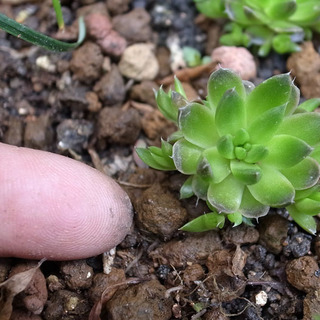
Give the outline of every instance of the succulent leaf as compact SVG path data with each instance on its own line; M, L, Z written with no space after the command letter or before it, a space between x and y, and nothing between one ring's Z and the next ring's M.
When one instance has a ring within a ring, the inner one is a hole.
M230 134L223 136L218 140L217 145L217 149L222 157L226 158L227 159L234 159L235 157L234 149L233 138Z
M148 149L142 148L136 148L136 151L140 158L149 166L155 169L160 170L175 170L175 166L173 162L173 160L171 164L169 160L165 162L165 165L162 164L156 161L154 156Z
M174 106L173 105L171 99L171 92L167 93L160 86L160 88L156 93L156 100L158 107L164 116L168 119L174 122L176 122L178 117L178 109Z
M292 206L287 207L287 209L290 215L297 224L305 230L310 233L314 235L316 234L316 230L317 228L316 223L313 217L309 215L303 213L296 209L295 206L291 205Z
M213 148L206 149L203 153L203 157L207 160L211 167L212 175L212 180L214 183L218 183L225 179L230 173L230 168L229 161L220 155L220 154L216 147L211 147Z
M244 190L242 199L239 211L244 217L249 218L256 218L256 219L266 215L269 211L270 207L267 205L265 205L260 202L254 198L248 188L245 188Z
M270 140L280 125L284 117L285 112L286 108L286 105L282 105L277 107L272 108L264 112L254 120L251 124L248 129L249 134L251 138L251 142L257 144L264 143Z
M272 42L272 46L275 51L281 54L282 54L301 51L300 47L297 43L293 42L290 35L286 34L282 33L284 34L279 34L273 37Z
M174 80L175 92L179 93L180 95L186 99L187 99L187 97L184 89L181 82L180 81L176 76L174 76Z
M289 101L291 94L292 81L289 74L280 74L272 77L266 80L254 89L250 94L247 99L247 112L248 118L251 122L261 115L265 112L275 107L286 105ZM267 99L263 97L269 97Z
M238 212L231 214L227 214L226 216L230 222L234 223L233 227L235 227L241 224L243 220L243 217L241 213L239 212Z
M260 167L256 164L252 164L241 161L235 160L231 160L230 165L231 171L234 177L240 181L247 185L255 184L256 183L260 180L262 175L262 171Z
M266 7L266 14L272 18L273 19L285 19L289 17L295 12L297 7L296 2L296 0L290 0L286 1L281 1L274 3L268 7Z
M192 181L192 188L193 192L199 199L206 200L207 198L207 193L210 181L208 178L199 176L200 175L194 175Z
M311 153L313 149L306 143L302 140L298 138L288 135L275 135L270 141L267 145L268 153L267 157L264 159L264 163L270 164L278 168L289 168L296 165L305 158Z
M233 135L241 128L245 127L246 123L245 105L243 99L239 95L234 88L233 88L226 91L222 97L217 107L215 118L215 123L217 130L220 135L229 134Z
M320 113L307 113L301 113L295 114L290 117L285 118L278 129L277 134L285 134L293 136L299 138L304 141L311 146L315 146L315 145L319 144L320 138Z
M320 107L320 98L314 98L307 100L302 103L299 105L299 109L302 109L306 111L311 112L315 110L316 108Z
M219 227L220 229L223 228L225 221L225 216L221 214L219 214L215 212L211 212L200 216L197 218L189 222L179 229L183 231L196 232L202 232L211 230L216 228Z
M176 168L178 170L182 173L190 175L191 174L195 174L197 170L198 164L201 157L202 149L184 139L179 139L173 146L173 151L172 158Z
M228 177L221 182L217 184L211 182L208 189L207 200L208 198L209 203L219 211L227 213L232 213L236 212L239 208L241 203L242 196L244 188L244 184L237 180L230 174Z
M218 136L215 126L215 120L214 113L209 109L205 106L198 103L191 103L184 107L179 110L179 118L178 123L181 130L186 140L196 145L204 148L212 146L217 142Z
M246 95L246 92L241 79L239 75L237 75L233 70L221 68L211 74L209 78L207 88L208 86L208 100L212 109L215 110L219 103L221 99L227 90L234 88L238 94L240 98L244 99Z
M303 190L311 187L316 184L319 179L320 175L320 171L318 162L314 159L310 157L306 157L306 158L294 166L286 169L281 170L281 171L291 183L296 190Z
M295 194L294 188L288 179L281 173L272 167L266 166L262 167L263 173L261 178L256 184L248 185L247 187L255 199L267 206L276 207L284 207L293 202Z
M296 209L305 214L307 214L312 216L316 215L320 213L320 201L315 200L308 198L306 198L296 202L295 205Z
M184 199L192 197L194 194L192 188L192 182L193 176L190 176L184 183L181 187L180 190L180 199Z

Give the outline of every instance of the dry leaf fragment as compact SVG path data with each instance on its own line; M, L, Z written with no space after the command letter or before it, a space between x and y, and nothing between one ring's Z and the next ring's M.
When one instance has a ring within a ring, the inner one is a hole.
M33 277L37 269L41 266L45 259L42 259L37 266L26 271L16 274L10 278L0 284L0 320L10 320L11 315L12 311L12 303L15 296L27 288Z

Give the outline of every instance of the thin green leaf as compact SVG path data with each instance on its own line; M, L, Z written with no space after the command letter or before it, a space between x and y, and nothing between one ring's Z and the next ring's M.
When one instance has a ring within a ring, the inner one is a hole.
M320 98L314 98L304 101L301 105L300 103L299 108L303 109L309 112L311 112L313 111L320 106Z
M155 95L157 104L159 109L164 116L168 119L174 122L177 122L178 114L178 107L177 109L175 105L173 105L171 98L171 90L167 93L163 90L162 85L158 91L157 91Z
M184 199L192 197L194 194L192 188L192 182L193 176L190 176L184 183L181 187L180 190L180 199Z
M290 215L297 224L306 231L312 234L313 235L317 234L316 233L317 228L316 223L313 217L309 215L304 214L296 209L294 205L290 205L292 206L288 206L287 209Z
M57 22L60 30L63 30L65 25L64 22L63 16L61 8L60 0L52 0L54 10L55 10Z
M202 232L211 230L216 228L219 227L220 229L223 228L225 221L225 216L221 214L219 214L215 212L211 212L200 216L197 218L189 222L179 229L183 231L194 232Z
M263 171L261 179L257 183L252 185L248 185L247 187L255 199L267 206L276 207L282 207L289 204L293 202L295 194L295 190L290 182L285 176L275 169L271 167L264 166L262 169Z
M0 29L2 29L10 34L15 36L28 42L46 49L52 51L60 52L73 50L81 44L85 38L86 34L86 30L84 21L83 17L79 17L79 31L78 38L77 42L73 43L68 43L57 40L47 36L19 23L14 20L9 18L3 14L0 13Z
M137 148L135 149L138 155L141 159L144 162L149 166L155 169L160 170L175 170L175 168L174 164L166 166L163 165L157 162L152 155L152 154L148 149L144 148Z
M187 97L184 89L181 82L180 81L175 75L174 77L174 81L175 91L185 98L186 100L187 98Z

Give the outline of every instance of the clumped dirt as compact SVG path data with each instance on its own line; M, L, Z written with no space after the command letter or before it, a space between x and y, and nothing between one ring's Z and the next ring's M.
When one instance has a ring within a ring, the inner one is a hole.
M319 268L320 244L319 236L311 237L293 223L284 210L273 210L255 226L242 225L234 228L227 224L224 229L196 234L186 233L178 230L185 222L209 211L204 203L195 199L179 200L179 190L185 179L181 174L158 172L146 167L133 151L136 146L157 145L175 130L174 124L165 119L156 108L153 91L163 83L168 87L172 83L174 71L182 78L188 96L192 99L205 96L208 73L214 69L215 64L186 69L179 51L183 45L187 45L197 48L204 54L211 55L224 21L213 22L197 15L192 1L111 0L99 2L94 0L62 1L67 24L65 33L57 33L51 1L17 1L5 0L0 5L0 11L13 18L25 8L34 12L24 21L27 25L62 39L75 40L77 27L76 16L85 15L88 29L88 37L83 45L71 53L54 54L31 46L0 31L0 142L45 150L77 159L111 176L120 183L130 196L135 209L135 223L128 235L115 251L111 271L105 256L92 257L86 260L63 262L45 262L28 288L15 297L11 319L50 320L73 320L100 319L149 319L158 320L189 319L246 320L267 319L307 320L320 311L320 272ZM292 55L288 61L288 67L296 77L304 98L310 98L320 87L315 85L319 70L319 48L316 43L304 44L302 52ZM258 75L251 81L258 83L274 74L286 71L286 57L273 54L267 60L255 59ZM4 281L15 273L24 270L30 262L19 259L1 258L0 263L0 282Z

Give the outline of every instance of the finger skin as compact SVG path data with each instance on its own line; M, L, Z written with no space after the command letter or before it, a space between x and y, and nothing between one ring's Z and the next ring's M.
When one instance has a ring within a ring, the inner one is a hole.
M129 230L132 223L132 208L129 198L116 182L94 169L77 161L61 156L42 151L10 146L0 143L0 257L17 257L35 259L46 258L50 260L67 260L85 258L99 254L112 248L122 241Z

